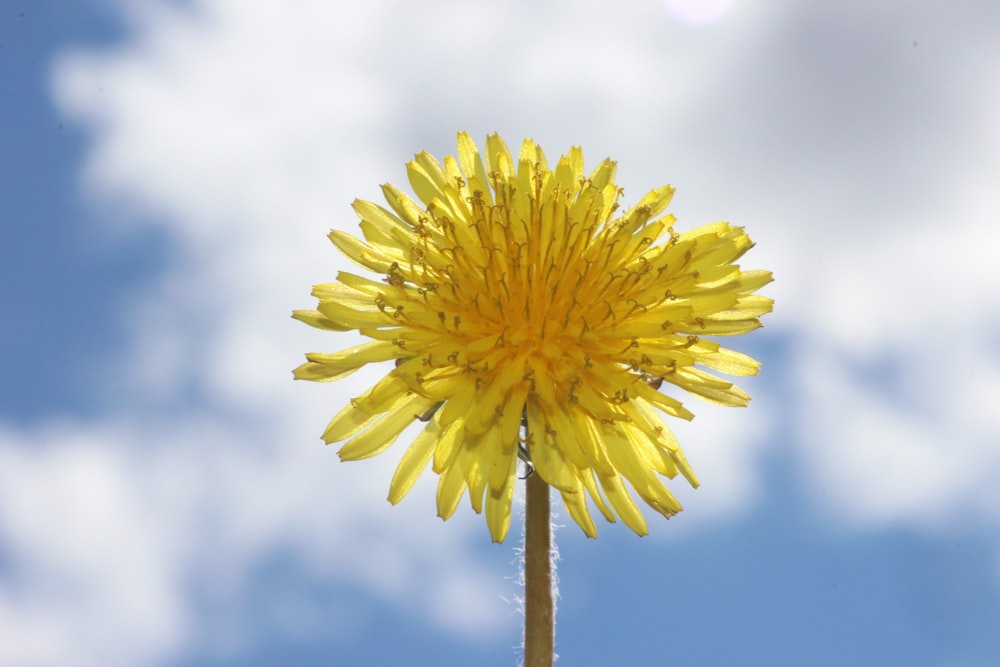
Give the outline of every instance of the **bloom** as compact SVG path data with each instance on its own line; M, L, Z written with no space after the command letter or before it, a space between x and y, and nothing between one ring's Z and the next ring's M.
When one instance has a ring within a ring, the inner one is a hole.
M383 452L414 421L427 422L401 459L390 486L389 502L400 502L429 463L438 475L437 504L440 517L450 518L466 491L477 514L484 509L492 538L499 543L507 534L519 455L560 494L568 512L589 537L597 535L587 497L611 523L616 515L641 536L647 525L624 482L652 508L669 518L682 508L660 479L681 473L695 488L699 484L679 445L657 411L687 420L694 416L678 400L658 391L667 382L715 403L743 407L750 399L743 391L700 367L735 375L755 375L760 363L702 337L746 333L761 326L759 317L772 310L772 300L753 293L772 279L768 271L743 271L735 263L753 244L742 229L721 221L678 234L672 215L661 215L675 191L669 185L651 191L630 209L620 212L621 189L614 182L616 163L607 158L585 177L582 150L574 146L551 170L541 149L528 138L515 160L499 134L487 137L485 164L469 134L458 134L458 158L446 157L443 164L424 151L406 166L418 203L388 183L382 187L389 209L367 201L353 202L366 242L337 230L328 235L333 244L357 264L382 276L377 280L342 271L335 282L316 286L317 310L295 310L294 317L315 327L335 331L356 330L372 340L336 353L312 353L294 372L296 378L318 381L339 380L367 363L396 360L389 373L333 417L322 437L328 443L347 440L338 453L343 460L363 459Z

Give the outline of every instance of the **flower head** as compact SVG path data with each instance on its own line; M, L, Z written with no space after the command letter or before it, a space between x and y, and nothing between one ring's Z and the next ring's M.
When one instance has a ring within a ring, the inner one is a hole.
M389 501L400 502L429 463L438 475L437 504L440 517L450 518L466 491L477 514L484 509L493 540L502 542L508 530L519 455L561 495L568 512L589 537L597 535L587 497L609 522L617 516L640 535L647 532L645 521L625 483L652 508L669 518L682 507L660 480L681 473L693 487L699 484L675 438L657 411L688 420L694 415L660 389L672 384L717 404L744 406L750 397L704 368L739 376L756 374L759 362L703 337L746 333L757 328L773 301L753 293L772 279L768 271L743 271L734 263L753 245L742 229L721 221L678 234L672 214L662 215L675 191L669 185L653 190L626 211L619 210L623 192L614 182L616 163L607 159L585 176L582 151L574 146L551 170L541 149L528 139L515 159L499 135L488 136L485 164L469 134L458 134L458 158L446 157L443 164L424 151L406 166L418 203L388 183L382 187L389 208L365 201L353 203L365 241L335 230L328 237L351 260L380 276L374 279L342 271L335 282L314 287L318 309L295 311L296 318L315 327L335 331L356 330L372 340L336 353L312 353L295 372L295 378L319 381L339 380L367 363L396 361L383 378L336 414L322 436L327 443L346 441L338 453L343 460L364 459L385 451L408 425L418 421L426 424L403 455L390 485Z

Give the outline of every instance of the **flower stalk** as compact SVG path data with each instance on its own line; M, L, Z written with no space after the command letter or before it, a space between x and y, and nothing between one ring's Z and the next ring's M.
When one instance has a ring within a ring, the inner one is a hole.
M554 655L554 609L551 548L550 487L537 473L532 472L526 479L524 567L525 571L525 606L524 667L552 667Z

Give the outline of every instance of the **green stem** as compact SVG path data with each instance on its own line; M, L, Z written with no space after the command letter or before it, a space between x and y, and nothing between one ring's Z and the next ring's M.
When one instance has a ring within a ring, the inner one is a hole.
M524 667L552 667L554 655L554 614L551 554L550 487L535 471L526 480L526 519L524 552L525 566L525 620L524 643Z

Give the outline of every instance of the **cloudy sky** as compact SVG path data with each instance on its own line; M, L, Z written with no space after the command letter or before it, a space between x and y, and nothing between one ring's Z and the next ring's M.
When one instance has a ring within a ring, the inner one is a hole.
M0 626L0 665L22 666L515 665L518 659L516 527L505 545L491 544L484 521L465 506L446 524L436 518L430 475L396 508L384 500L401 446L376 459L343 465L318 438L330 416L380 372L361 372L340 384L293 383L289 373L306 351L339 349L351 342L291 321L291 309L312 307L309 289L348 265L324 238L330 228L354 230L353 198L378 200L380 183L406 184L404 165L417 150L451 154L457 130L536 140L552 158L580 144L589 164L613 156L627 203L665 182L678 188L672 207L681 229L723 219L745 227L756 243L743 266L774 270L776 308L762 330L732 343L765 362L761 375L741 384L755 399L745 411L689 402L698 418L675 429L703 483L697 492L673 484L687 510L640 539L622 525L601 525L595 541L561 517L557 643L562 665L996 665L1000 659L1000 306L1000 206L1000 6L990 0L805 3L788 0L644 0L593 2L135 0L9 0L0 7Z

